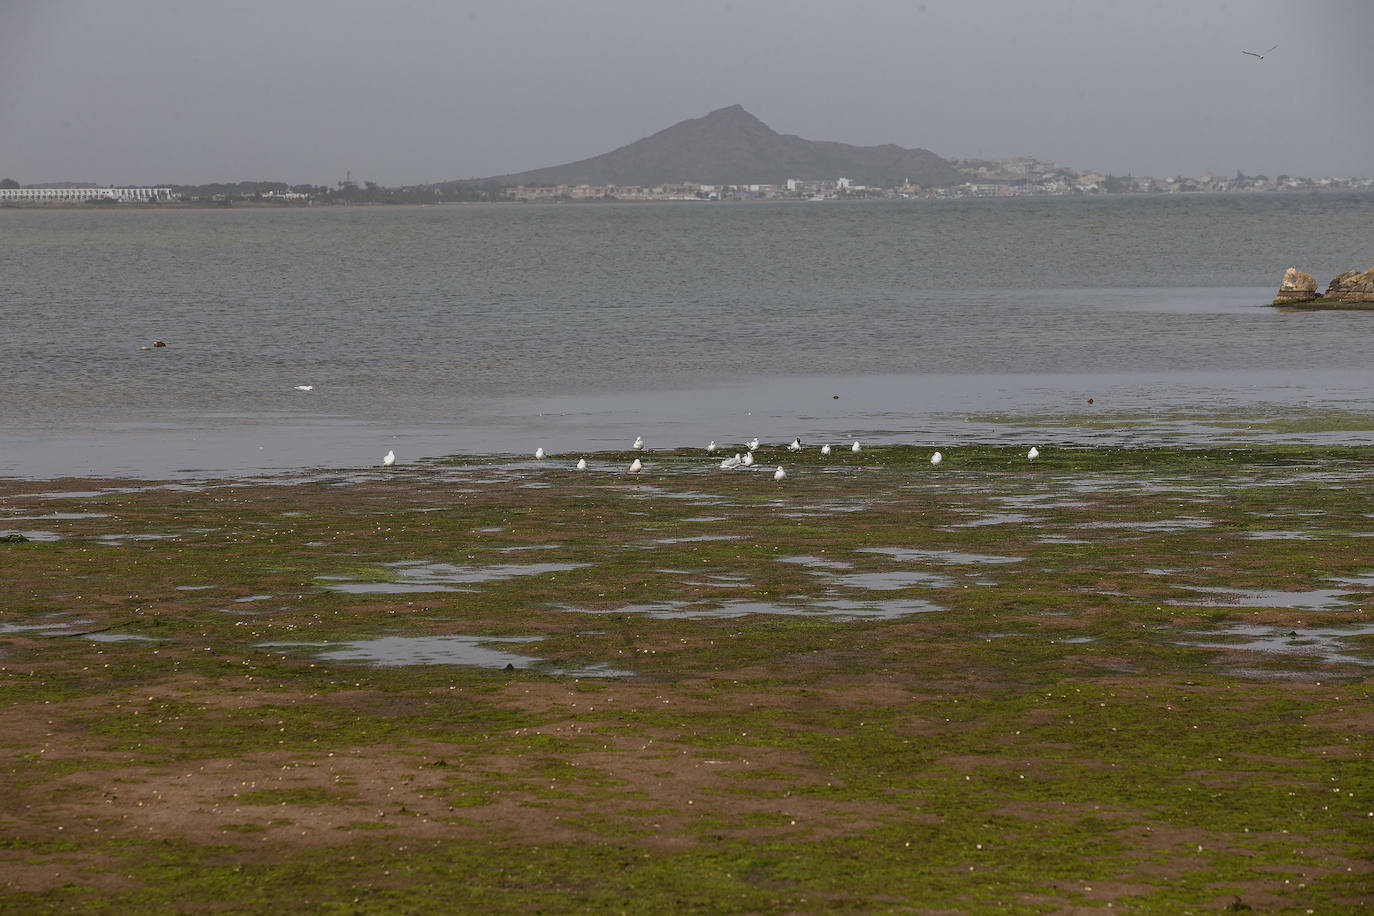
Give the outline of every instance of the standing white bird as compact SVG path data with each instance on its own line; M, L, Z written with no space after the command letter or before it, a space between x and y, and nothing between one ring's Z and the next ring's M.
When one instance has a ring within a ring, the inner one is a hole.
M941 452L937 451L932 454L930 461L933 466L939 465L943 459Z
M1242 54L1256 57L1258 59L1263 60L1266 55L1270 53L1279 46L1276 44L1262 53L1255 52L1246 50L1242 50Z
M716 452L718 447L715 440L711 440L708 445L706 451L707 449L708 454L712 454Z
M784 467L778 466L775 471L773 476L775 481L782 481L787 476Z
M1033 460L1039 457L1040 453L1037 447L1032 446L1029 450L1026 456L1028 460Z
M749 451L753 451L758 449L760 445L760 440L756 437L747 443L747 447Z
M788 450L792 452L797 452L801 450L802 446L798 436L787 446Z
M583 471L587 469L587 463L584 457L578 461L576 466L576 470Z
M732 458L727 458L722 461L719 468L726 470L738 467L742 464L742 456L737 452Z
M857 454L861 452L861 447L859 441L856 440L853 444L851 448L852 453Z
M642 437L636 437L633 444L633 449L638 450L643 450L644 444Z
M537 448L534 454L535 459L540 460L545 459L545 453L541 446Z
M823 456L829 456L831 453L831 446L827 443L822 446L819 453Z
M382 463L384 467L390 467L395 464L396 458L394 451L390 450L383 458Z
M637 474L641 472L643 466L640 460L637 458L632 461L629 467L629 473Z
M752 451L745 453L742 459L742 464L745 466L752 466L755 462L755 460Z

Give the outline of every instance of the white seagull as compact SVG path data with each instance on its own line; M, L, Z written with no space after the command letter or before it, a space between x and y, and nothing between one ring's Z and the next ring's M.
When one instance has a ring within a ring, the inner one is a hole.
M778 466L775 471L773 476L775 481L782 481L787 476L784 467Z
M716 452L718 447L715 440L711 440L708 445L706 451L707 449L708 454L712 454Z
M742 459L742 464L745 466L752 466L755 462L752 451L750 451L745 453Z
M294 390L302 391L305 392L312 391L314 386L312 385L294 385Z
M932 454L929 462L934 466L939 465L943 459L941 452L937 451Z
M798 437L793 440L787 447L789 451L794 452L801 451L802 445Z
M742 462L741 454L737 453L731 458L727 458L722 461L719 468L726 470L737 468Z
M1279 46L1276 44L1262 53L1244 50L1240 53L1247 55L1256 57L1258 59L1263 60L1266 55L1270 53Z
M383 458L382 463L384 467L390 467L395 464L396 458L394 451L390 450Z
M856 440L851 447L851 451L856 454L861 453L861 448L860 443Z
M542 447L538 447L534 454L535 459L540 460L545 459L545 453Z
M640 460L637 458L632 461L629 467L629 473L637 474L641 472L643 466Z
M756 437L747 443L747 449L751 452L758 449L760 444L760 440Z
M1040 452L1039 452L1038 448L1033 446L1029 450L1026 456L1029 460L1033 460L1039 457Z
M636 437L633 444L633 449L638 450L643 450L644 444L642 437Z
M823 456L829 456L831 453L831 446L827 443L822 446L819 453Z
M576 470L583 471L587 469L587 463L584 457L578 461L576 466Z

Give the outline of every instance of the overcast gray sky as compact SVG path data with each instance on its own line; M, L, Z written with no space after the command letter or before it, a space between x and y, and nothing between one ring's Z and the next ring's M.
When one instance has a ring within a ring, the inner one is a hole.
M1154 176L1254 173L1344 177L1374 175L1372 0L924 0L696 0L385 0L0 0L0 175L28 184L64 179L124 184L264 180L332 184L346 175L389 185L493 175L577 160L621 146L682 120L737 102L778 131L817 140L924 147L949 158L1031 155L1079 168ZM1240 52L1280 46L1262 61Z

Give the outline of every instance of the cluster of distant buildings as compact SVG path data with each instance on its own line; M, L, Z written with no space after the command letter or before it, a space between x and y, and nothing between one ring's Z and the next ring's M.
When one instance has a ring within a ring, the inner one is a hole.
M176 200L181 198L171 187L61 187L0 188L0 202L69 203L108 202L136 202L141 203Z
M1211 174L1198 178L1123 177L1065 168L1031 158L992 162L982 161L957 163L967 179L961 183L939 186L924 186L908 182L892 187L871 187L846 178L815 180L790 179L782 184L713 184L681 183L652 186L598 185L514 186L506 189L507 196L516 201L669 200L782 200L927 199L975 197L1066 196L1117 193L1220 193L1317 190L1374 190L1374 179L1313 179L1281 175L1276 178L1238 174L1232 178Z
M962 160L954 163L966 180L944 186L924 186L908 181L892 187L868 186L848 178L820 179L789 179L780 184L712 184L681 182L649 186L572 184L484 189L481 199L529 202L601 201L929 199L974 197L1061 196L1127 193L1218 193L1348 190L1374 190L1374 178L1344 179L1254 175L1158 178L1111 175L1056 166L1051 162L1025 157L1006 160ZM397 202L426 202L416 188L399 189L409 194L399 195L369 184L369 195L348 194L325 187L301 186L291 188L281 183L263 183L248 193L217 193L207 196L176 187L98 187L92 186L0 187L0 205L56 203L145 203L195 201L228 204L231 200L285 204Z

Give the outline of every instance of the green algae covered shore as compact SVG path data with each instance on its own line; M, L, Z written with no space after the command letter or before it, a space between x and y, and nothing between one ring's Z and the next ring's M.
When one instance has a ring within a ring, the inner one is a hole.
M1374 447L1297 445L1132 450L1042 446L1034 462L1019 448L957 448L882 447L822 457L765 443L756 468L724 471L700 452L647 452L640 475L626 473L632 453L580 457L452 459L377 469L192 484L103 480L0 481L0 559L0 912L563 912L1066 912L1367 911L1374 903L1374 715L1369 678L1374 652Z

